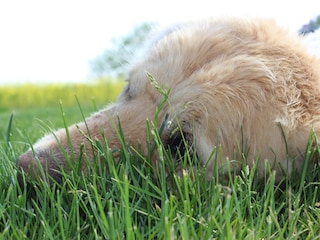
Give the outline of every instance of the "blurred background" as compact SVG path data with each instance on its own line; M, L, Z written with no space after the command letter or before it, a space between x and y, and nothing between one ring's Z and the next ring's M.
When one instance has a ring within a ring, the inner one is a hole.
M136 49L143 45L143 41L152 27L160 25L167 25L174 22L202 18L210 16L257 16L275 19L279 24L287 27L292 31L307 35L318 27L320 23L320 2L312 0L292 1L267 0L262 1L252 0L210 0L199 0L195 1L177 0L173 1L165 0L160 1L144 0L122 0L112 1L92 0L88 1L76 0L27 0L0 1L0 130L4 135L8 133L7 127L10 116L13 112L16 120L15 126L21 129L32 129L35 117L56 124L55 117L60 115L62 105L65 111L70 112L69 121L81 120L81 114L75 114L73 109L78 105L82 106L85 115L115 100L123 86L126 70L129 62L134 59Z
M92 63L108 49L118 48L120 38L129 34L141 24L146 23L168 24L177 21L222 15L259 16L273 18L282 25L286 26L292 30L297 31L311 20L316 18L320 13L320 2L312 0L283 1L273 0L264 1L248 0L218 0L199 0L195 1L177 0L173 1L165 0L160 1L144 0L122 0L112 1L92 0L88 1L76 0L63 1L59 0L9 0L11 1L0 1L0 84L45 83L75 83L92 81L102 69ZM127 49L129 53L133 49Z

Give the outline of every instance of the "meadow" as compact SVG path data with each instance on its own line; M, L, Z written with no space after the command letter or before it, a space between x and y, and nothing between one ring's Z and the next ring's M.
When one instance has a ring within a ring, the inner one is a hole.
M189 152L179 153L180 163L185 169L181 177L176 171L176 163L162 145L160 138L161 129L156 129L151 122L146 122L147 133L153 143L150 147L150 153L156 148L159 155L160 168L156 170L150 165L150 157L141 155L138 150L130 148L124 144L125 137L120 131L118 136L123 142L119 163L113 160L113 150L109 148L107 139L103 142L92 141L93 146L97 153L94 159L87 162L89 172L85 175L80 172L76 165L67 173L62 171L63 179L61 184L50 185L46 182L35 182L25 177L23 187L17 185L15 159L37 139L50 130L77 122L108 103L114 101L122 87L123 83L108 81L101 81L92 85L48 86L25 85L18 87L7 86L0 88L0 178L0 239L311 239L320 239L320 167L308 163L320 157L320 148L312 144L315 137L311 132L309 144L306 148L306 159L303 172L284 179L279 183L275 183L275 177L271 171L261 180L256 179L256 168L249 169L244 165L242 171L238 174L228 170L229 182L216 168L211 180L205 180L204 168L200 165L196 155ZM185 168L190 164L194 165L194 170Z

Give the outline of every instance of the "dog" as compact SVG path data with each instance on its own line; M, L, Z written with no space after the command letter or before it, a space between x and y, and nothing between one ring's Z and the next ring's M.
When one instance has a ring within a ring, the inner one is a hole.
M212 18L203 20L179 24L159 32L151 37L145 53L132 66L128 76L127 84L115 103L92 115L83 122L71 126L67 129L61 129L38 140L31 149L21 155L17 160L17 167L36 180L40 177L39 165L48 175L59 180L59 170L67 167L66 158L77 159L84 157L91 159L95 153L91 145L91 140L102 141L106 136L110 149L121 149L122 145L117 135L119 121L128 146L139 148L143 155L148 152L146 120L152 121L156 114L163 127L160 137L164 147L175 152L181 145L181 140L187 143L186 151L193 146L199 161L205 166L208 179L212 178L214 166L224 167L228 161L232 163L235 170L239 169L244 161L241 157L245 154L245 164L251 167L259 159L257 167L258 177L265 174L265 162L269 162L277 176L283 176L284 171L289 174L302 168L311 131L320 137L320 60L307 51L301 38L280 27L272 20L256 18L249 19L237 18ZM214 158L212 152L219 148L220 157ZM167 101L163 102L164 95L161 89L168 93ZM157 162L157 153L153 153L152 162ZM114 158L118 160L119 156L115 151ZM84 172L86 167L84 162L81 168ZM157 112L162 102L162 108ZM149 80L152 74L153 81Z

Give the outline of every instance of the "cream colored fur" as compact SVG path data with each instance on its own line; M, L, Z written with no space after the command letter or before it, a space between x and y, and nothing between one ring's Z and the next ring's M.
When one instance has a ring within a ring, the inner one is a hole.
M69 128L75 158L79 155L80 146L84 143L87 157L92 158L92 149L85 135L102 140L102 132L107 136L111 148L119 148L120 144L112 124L119 117L128 143L134 147L141 145L143 153L147 152L146 119L153 120L157 107L163 96L153 87L145 72L151 73L161 87L170 90L169 100L160 114L161 120L168 114L169 120L162 137L164 144L170 137L171 132L175 130L179 121L183 131L190 141L195 140L197 154L204 165L208 161L207 171L209 179L215 160L220 167L232 159L236 167L241 166L239 146L247 145L248 149L247 163L250 167L256 159L260 159L258 171L264 174L264 160L269 161L280 177L282 168L290 173L293 168L299 170L302 165L310 131L314 129L318 136L320 132L320 63L318 59L307 52L300 38L279 27L272 20L258 19L218 18L178 25L155 36L143 58L133 65L129 74L128 85L123 91L116 103L94 114L86 120L90 134L83 122ZM57 140L67 153L72 154L63 128L55 133L56 137L49 135L38 141L34 146L35 153L41 164L49 167L49 174L55 175L50 169L56 169L55 158L63 167L65 160ZM29 151L18 158L18 165L25 171L35 175L35 156ZM218 147L222 149L222 154L218 159L210 158L212 151ZM158 159L155 153L154 160Z

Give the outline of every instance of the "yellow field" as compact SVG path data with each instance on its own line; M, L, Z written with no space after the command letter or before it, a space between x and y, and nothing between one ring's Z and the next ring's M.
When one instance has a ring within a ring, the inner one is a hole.
M39 107L55 105L61 100L64 106L76 105L75 96L83 103L93 101L99 105L114 101L119 94L125 84L125 82L121 80L109 80L104 79L104 80L95 81L90 84L70 84L66 85L58 84L40 85L28 84L13 86L8 86L0 87L0 109L15 109L29 107Z

